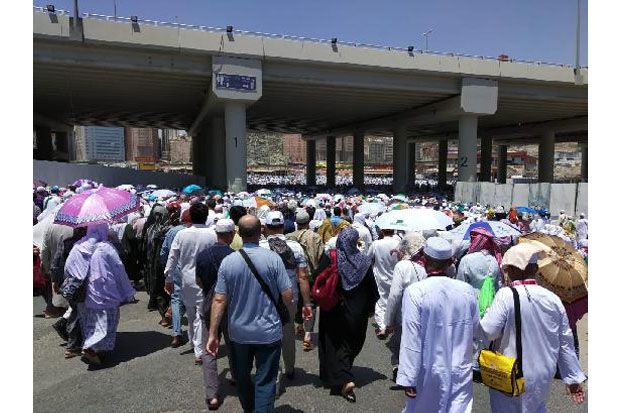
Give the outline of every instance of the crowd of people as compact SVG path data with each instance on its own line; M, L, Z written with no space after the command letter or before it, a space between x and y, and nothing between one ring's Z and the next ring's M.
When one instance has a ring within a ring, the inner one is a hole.
M264 186L300 186L306 184L306 175L303 173L296 173L292 172L285 174L249 172L247 176L247 182L249 185ZM372 186L391 186L393 182L393 178L391 174L385 175L380 175L364 174L364 184ZM336 174L335 178L337 186L348 186L353 185L353 177L349 174ZM423 187L432 188L438 186L438 181L433 179L416 179L416 186L418 189ZM316 185L326 185L326 175L322 174L316 174Z
M517 234L538 233L558 236L587 259L588 224L584 214L574 219L563 212L553 221L546 211L523 212L509 206L456 203L434 196L308 194L283 191L264 195L195 191L156 196L152 189L122 188L141 197L141 208L117 221L75 228L55 223L51 219L73 195L96 189L94 181L78 186L33 188L33 231L35 238L33 253L34 288L46 300L45 318L58 318L53 327L67 344L64 358L80 357L86 364L104 364L114 347L121 306L135 301L136 290L145 290L149 296L147 310L160 312L159 326L171 329L171 347L192 346L195 364L202 368L207 409L218 410L221 399L217 360L221 345L226 345L232 380L244 411L269 412L287 384L295 381L296 336L302 338L300 351L318 352L321 381L330 392L354 404L356 383L353 366L365 343L369 320L375 325L375 339L386 341L386 371L407 396L405 412L465 412L473 410L473 380L481 380L480 352L489 347L509 357L520 356L526 392L515 398L489 388L492 412L543 412L553 377L563 380L574 402L583 403L586 377L579 364L576 323L587 311L587 296L570 304L537 282L539 263L545 252L519 240L520 235L499 236L472 223L497 222L511 227ZM382 225L382 215L409 209L431 209L448 217L451 224L439 229L405 231ZM487 288L494 290L494 298L482 309L481 300ZM473 225L467 236L454 237L455 230ZM187 317L187 342L183 334L182 318Z

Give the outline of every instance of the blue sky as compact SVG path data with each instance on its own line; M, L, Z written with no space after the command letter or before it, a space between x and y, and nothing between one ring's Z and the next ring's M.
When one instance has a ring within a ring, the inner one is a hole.
M495 56L504 53L514 58L570 64L574 63L575 51L577 0L305 0L167 0L116 0L118 16L138 15L140 18L221 27L232 25L237 29L322 38L328 39L336 36L340 40L394 46L424 48L423 31L433 28L429 41L429 50ZM112 15L114 0L80 0L80 11ZM581 0L581 65L587 65L587 0ZM73 0L33 1L37 7L52 3L59 9L72 10Z

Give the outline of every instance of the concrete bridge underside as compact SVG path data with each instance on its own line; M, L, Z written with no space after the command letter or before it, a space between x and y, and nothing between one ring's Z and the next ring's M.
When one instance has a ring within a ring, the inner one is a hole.
M395 136L395 190L402 190L411 178L411 160L406 147L416 141L459 139L459 151L470 159L479 138L503 145L519 140L537 142L546 150L561 139L587 140L587 70L564 67L434 55L272 38L248 34L230 33L90 18L81 19L76 27L66 15L51 16L34 10L34 98L35 126L42 130L51 128L45 118L64 125L98 125L187 129L193 135L195 171L206 176L208 184L239 190L245 187L245 137L248 131L301 133L308 141L355 134L357 147L365 134ZM220 76L254 79L254 89L245 90L223 87L216 82ZM459 180L476 181L476 164L459 169ZM361 186L363 163L358 156L354 165L354 184ZM549 180L548 169L541 177Z

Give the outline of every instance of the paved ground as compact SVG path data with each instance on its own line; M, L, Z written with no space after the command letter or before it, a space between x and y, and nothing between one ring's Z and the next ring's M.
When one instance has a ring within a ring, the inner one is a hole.
M193 364L193 356L187 345L177 349L168 347L170 341L169 330L161 328L157 323L159 317L156 312L146 312L146 295L142 292L137 295L141 302L122 307L116 352L108 368L92 371L77 358L64 361L61 341L51 326L54 321L35 316L33 323L34 349L33 377L34 385L34 412L188 412L205 411L201 369ZM374 338L373 328L369 326L366 344L355 364L354 371L359 388L356 392L358 402L353 405L321 388L318 376L318 356L316 350L306 353L298 350L296 379L288 385L286 392L276 402L276 412L398 412L404 407L405 397L402 391L392 390L393 383L389 379L389 354L383 343ZM562 383L555 380L548 404L549 413L587 412L587 405L575 406L565 394ZM220 412L241 412L234 388L225 381L222 389L225 399ZM489 412L488 391L482 385L474 384L474 412ZM583 367L587 370L587 315L579 324ZM44 306L41 297L34 297L33 314L40 314ZM227 359L220 359L219 365L222 377L229 377Z

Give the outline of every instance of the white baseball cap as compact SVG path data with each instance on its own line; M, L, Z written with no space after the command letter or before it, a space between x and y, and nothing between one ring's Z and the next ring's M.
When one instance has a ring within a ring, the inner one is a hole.
M266 219L265 220L265 225L274 226L280 226L284 225L284 218L282 212L278 211L270 211L267 215Z

